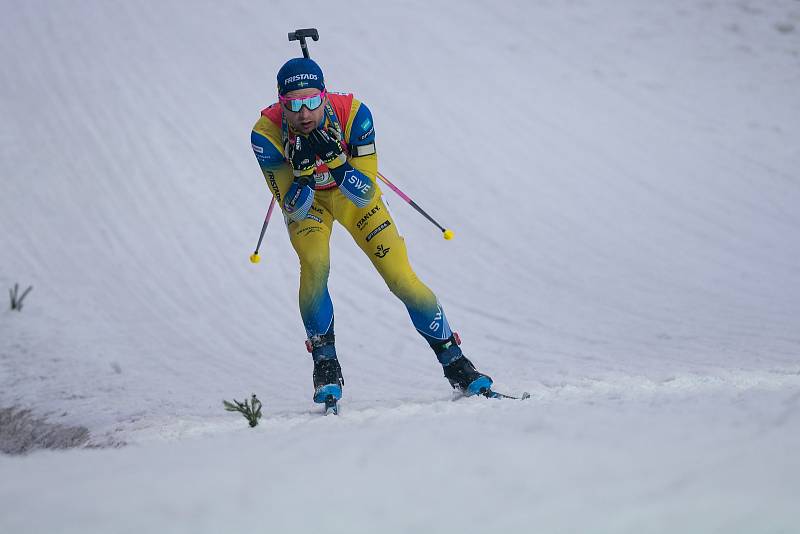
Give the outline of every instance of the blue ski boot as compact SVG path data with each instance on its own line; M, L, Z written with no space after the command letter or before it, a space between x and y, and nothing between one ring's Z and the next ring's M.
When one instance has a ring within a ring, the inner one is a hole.
M315 403L325 403L327 408L335 408L336 403L342 396L342 388L344 381L340 365L336 355L333 332L320 336L314 336L306 342L307 348L312 354L314 365L313 375L314 393L313 399Z
M460 337L454 332L450 339L431 345L443 367L444 375L454 389L461 391L466 396L490 393L493 381L490 377L478 371L472 363L463 353L460 348Z

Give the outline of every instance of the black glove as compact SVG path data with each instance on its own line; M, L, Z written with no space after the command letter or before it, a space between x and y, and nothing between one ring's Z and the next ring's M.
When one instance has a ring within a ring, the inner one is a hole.
M314 130L309 134L308 139L312 149L328 167L331 170L339 167L348 161L340 138L337 132L332 128L327 130L319 129Z
M300 186L308 184L313 187L314 182L313 175L316 165L316 156L308 138L298 135L293 142L287 141L285 148L285 154L289 163L292 168L295 180Z

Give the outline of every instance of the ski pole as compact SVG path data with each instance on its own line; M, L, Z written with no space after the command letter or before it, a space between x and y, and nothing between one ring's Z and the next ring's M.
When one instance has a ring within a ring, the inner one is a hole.
M454 237L454 231L445 228L441 225L429 215L409 197L383 175L378 171L377 176L399 196L413 208L427 219L442 231L444 239L449 240Z
M259 250L263 239L275 205L275 198L274 195L271 199L270 203L262 228L255 251L250 257L250 261L255 264L260 262Z

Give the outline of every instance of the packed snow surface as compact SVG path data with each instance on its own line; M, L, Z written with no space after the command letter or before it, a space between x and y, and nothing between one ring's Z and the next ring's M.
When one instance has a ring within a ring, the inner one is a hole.
M371 532L800 532L800 134L800 3L795 0L624 0L324 3L3 1L0 25L0 286L34 286L21 311L0 311L0 448L29 455L0 455L0 532ZM331 90L353 92L373 110L381 171L457 235L451 242L389 191L385 192L417 273L438 295L467 355L506 393L531 392L529 401L453 400L439 365L368 261L341 228L333 234L330 287L336 311L337 345L346 381L341 416L325 418L311 401L311 367L297 306L298 264L279 216L268 227L260 265L248 263L270 198L249 144L249 131L262 109L274 101L276 69L300 50L285 38L294 29L314 26L321 36L309 46ZM255 393L264 401L264 419L254 430L220 403Z

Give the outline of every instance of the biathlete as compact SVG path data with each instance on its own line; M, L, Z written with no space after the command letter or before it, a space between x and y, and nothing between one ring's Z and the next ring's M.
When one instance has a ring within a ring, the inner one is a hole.
M264 109L251 134L252 147L268 186L282 210L292 245L300 261L299 307L307 338L306 345L313 358L314 402L323 403L340 399L344 382L335 347L333 304L327 286L330 264L329 243L334 220L344 226L371 261L389 288L405 305L414 326L433 350L450 384L470 396L491 388L492 379L477 370L462 352L457 335L452 332L445 314L436 296L416 275L410 265L405 244L383 201L376 178L378 167L373 119L369 109L351 94L327 93L321 68L310 58L296 58L284 63L277 75L279 101Z

